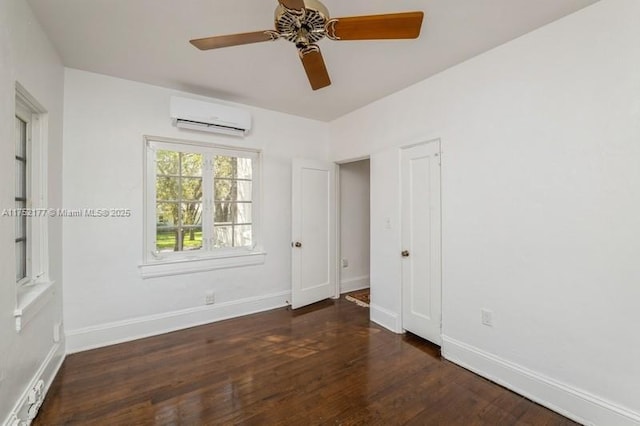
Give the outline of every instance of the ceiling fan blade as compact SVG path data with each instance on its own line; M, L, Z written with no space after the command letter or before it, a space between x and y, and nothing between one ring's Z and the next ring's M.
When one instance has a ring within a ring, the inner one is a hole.
M313 90L317 90L330 85L331 83L329 75L321 52L317 45L311 45L298 51L309 81Z
M209 37L205 38L190 40L190 43L200 50L205 50L255 43L269 41L277 39L278 35L273 31L267 30L265 31L261 31Z
M423 19L424 13L420 11L412 12L339 18L335 18L328 21L326 25L327 36L332 39L337 40L365 40L388 39L414 39L419 36Z
M290 10L293 10L300 11L305 8L305 5L303 0L279 0L279 3L286 8Z

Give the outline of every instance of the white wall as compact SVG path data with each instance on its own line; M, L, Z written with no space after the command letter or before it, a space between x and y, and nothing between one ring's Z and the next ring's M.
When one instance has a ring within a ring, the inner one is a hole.
M49 145L48 178L49 206L55 207L61 205L61 164L63 97L63 68L56 53L24 0L0 0L0 142L0 210L14 208L14 129L15 81L19 82L48 111L48 141ZM0 422L4 422L40 369L45 371L45 381L50 380L64 353L64 342L56 346L53 341L53 324L62 320L62 264L61 221L53 219L49 223L51 276L55 281L54 296L25 327L21 332L17 334L13 312L16 307L14 227L14 217L0 217Z
M176 91L67 68L65 82L64 206L68 208L131 208L133 217L108 219L68 218L64 223L65 275L64 314L70 352L121 341L257 310L281 306L288 300L291 282L290 244L291 240L291 158L296 157L323 159L328 157L327 124L251 107L254 129L245 139L180 130L173 127L169 115L169 99ZM138 270L143 251L143 135L163 136L263 149L263 230L266 261L264 265L142 280ZM216 305L203 306L206 290L215 290Z
M369 287L370 231L370 162L369 159L346 163L340 165L340 213L341 239L340 243L341 259L348 260L348 267L341 267L341 293L347 292Z
M331 124L332 160L371 156L372 228L371 288L373 305L372 318L398 331L400 310L399 207L399 146L437 138L442 140L443 284L443 327L445 356L583 421L599 424L640 424L640 341L638 336L640 288L640 98L640 3L636 0L605 0L337 120ZM480 312L483 307L494 311L494 328L482 326ZM388 217L393 229L384 229Z

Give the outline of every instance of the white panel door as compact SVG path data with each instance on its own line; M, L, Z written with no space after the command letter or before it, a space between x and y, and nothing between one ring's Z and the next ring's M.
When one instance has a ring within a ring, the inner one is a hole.
M402 150L401 170L402 252L402 320L404 329L439 345L441 344L441 232L440 169L440 142L431 142L407 148Z
M321 161L296 159L293 161L292 184L292 308L298 308L334 296L336 292L335 269L335 236L336 232L335 191L335 164Z

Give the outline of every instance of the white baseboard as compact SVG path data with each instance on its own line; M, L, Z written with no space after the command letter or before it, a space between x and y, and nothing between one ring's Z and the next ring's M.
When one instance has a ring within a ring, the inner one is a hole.
M341 281L340 288L340 292L341 294L345 293L364 289L370 287L370 277L367 275L344 280Z
M3 423L4 426L10 426L16 424L23 425L28 425L32 422L28 418L28 408L29 410L28 396L29 392L35 387L40 380L43 380L44 386L41 395L40 404L46 395L65 358L64 346L57 342L51 349L38 369L33 376L28 385L16 403L8 418Z
M287 305L286 300L290 300L290 291L242 299L234 301L186 309L98 325L74 330L66 331L67 353L74 353L125 342L223 320L282 307Z
M618 426L640 426L640 414L589 393L530 370L447 336L443 336L442 354L444 358L497 383L546 407L580 423L587 425Z
M401 327L400 318L398 314L390 311L375 304L371 303L370 306L370 320L386 328L395 333L402 333L403 331Z

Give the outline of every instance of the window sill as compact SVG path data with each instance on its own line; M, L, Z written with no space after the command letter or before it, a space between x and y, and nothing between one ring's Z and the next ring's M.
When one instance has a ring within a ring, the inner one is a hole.
M219 269L231 268L264 264L266 253L262 252L250 252L248 253L235 253L224 256L188 259L151 261L139 266L140 273L143 279L192 273L209 271Z
M30 322L44 306L46 306L53 297L54 293L54 282L50 281L46 281L31 285L22 287L18 290L17 305L14 311L15 324L17 332L21 332L29 321Z

